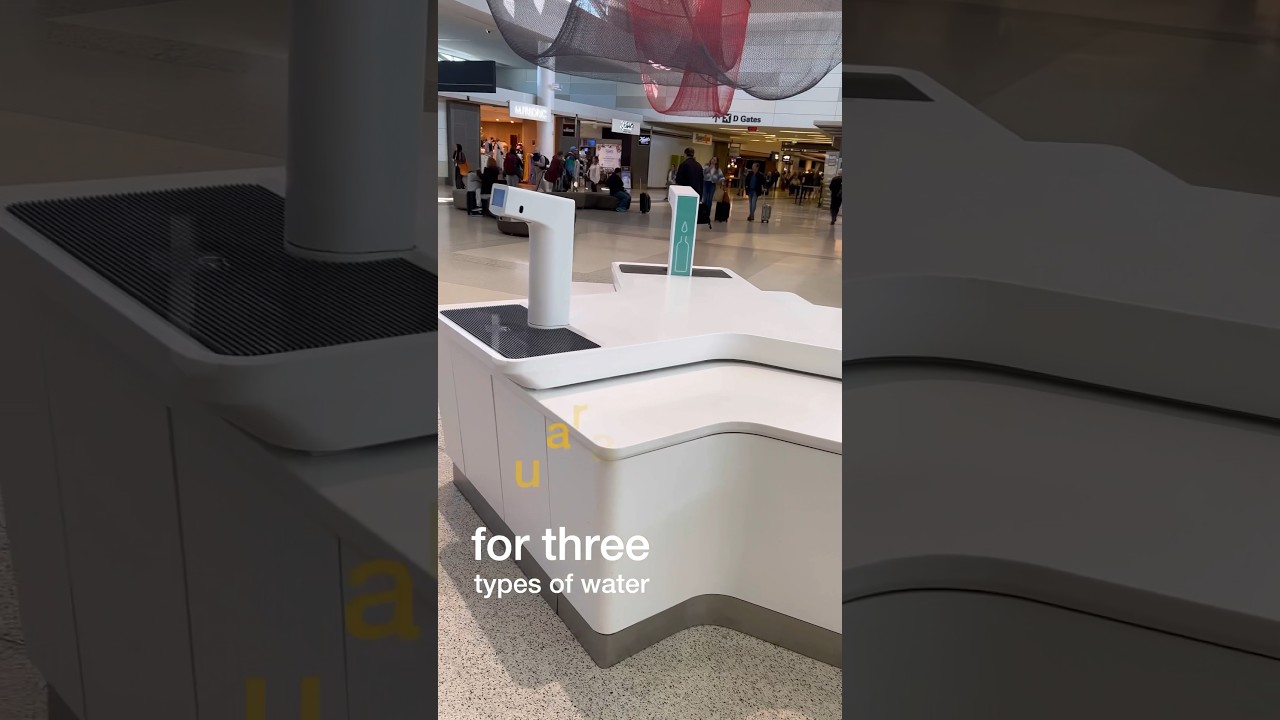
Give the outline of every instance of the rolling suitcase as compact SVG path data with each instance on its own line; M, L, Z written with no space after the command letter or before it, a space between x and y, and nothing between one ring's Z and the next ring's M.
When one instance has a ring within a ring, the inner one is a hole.
M767 203L763 205L761 212L761 223L769 223L770 221L772 210L772 205Z
M715 221L723 223L729 219L731 208L731 203L724 201L720 201L716 203L715 217Z
M641 193L639 197L639 205L641 213L649 213L651 208L651 199L648 193Z
M704 225L702 224L711 225L711 206L708 204L699 204L698 217L697 221L698 225Z

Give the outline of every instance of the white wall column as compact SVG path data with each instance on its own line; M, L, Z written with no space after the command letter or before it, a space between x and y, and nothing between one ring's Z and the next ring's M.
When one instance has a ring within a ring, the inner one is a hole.
M556 143L556 118L554 110L555 92L551 87L555 82L556 72L538 65L536 70L537 104L552 109L547 122L539 123L537 139L537 151L545 155L551 155L555 153Z

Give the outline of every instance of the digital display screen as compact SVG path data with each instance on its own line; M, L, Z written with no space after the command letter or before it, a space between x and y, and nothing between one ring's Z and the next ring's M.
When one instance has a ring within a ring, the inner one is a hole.
M507 187L496 185L492 188L490 206L499 210L505 208L505 198Z
M496 61L449 61L438 63L438 84L440 92L466 92L489 93L497 92Z

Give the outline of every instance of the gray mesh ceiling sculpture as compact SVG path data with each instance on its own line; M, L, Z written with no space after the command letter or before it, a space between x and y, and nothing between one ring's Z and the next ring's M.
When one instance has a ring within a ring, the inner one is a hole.
M644 85L649 102L660 113L691 116L718 116L727 114L736 89L763 100L787 99L813 87L841 62L841 2L830 0L487 0L500 33L514 52L529 62L574 76Z

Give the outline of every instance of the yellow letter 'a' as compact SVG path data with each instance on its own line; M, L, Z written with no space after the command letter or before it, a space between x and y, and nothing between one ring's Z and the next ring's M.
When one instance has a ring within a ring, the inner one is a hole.
M348 604L345 611L347 629L350 634L361 639L376 640L396 636L406 640L418 639L421 630L414 624L413 609L412 580L407 569L402 563L390 560L363 563L355 568L350 577L351 585L365 585L374 575L385 575L393 578L393 588L386 592L357 597ZM368 609L381 605L391 605L394 612L390 623L379 625L370 624L366 619Z
M568 427L565 423L556 423L549 426L548 430L547 447L551 449L569 449L570 445Z

